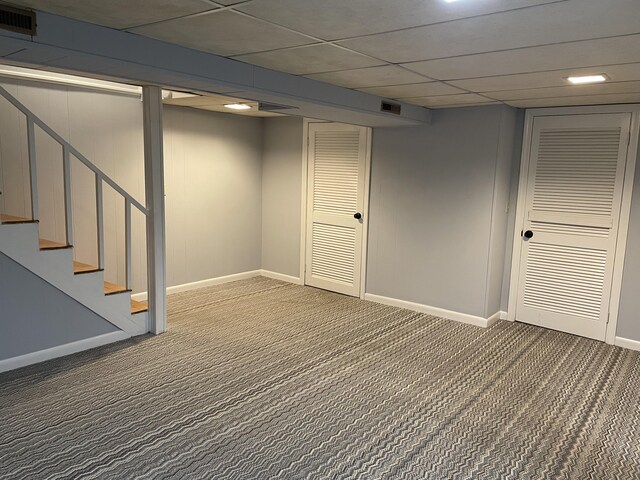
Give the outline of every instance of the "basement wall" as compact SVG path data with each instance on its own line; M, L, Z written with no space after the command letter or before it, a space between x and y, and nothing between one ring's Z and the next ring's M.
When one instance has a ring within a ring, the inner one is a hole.
M117 331L116 327L46 282L5 255L0 252L0 361L14 357Z
M262 119L211 112L167 105L164 110L167 253L167 286L180 285L261 268L262 198ZM56 84L3 78L0 83L38 116L144 205L144 175L142 103L139 97ZM4 213L22 217L30 217L28 156L24 116L0 97L0 189L3 193ZM40 206L40 237L65 243L65 229L61 149L42 132L36 131ZM77 161L72 160L74 250L75 260L97 266L95 187L92 173ZM105 238L105 280L120 284L125 283L124 202L109 186L104 188ZM133 209L133 293L146 291L146 254L143 216Z
M142 119L142 104L139 97L54 84L2 78L0 84L38 116L48 125L144 205L144 175ZM30 194L26 123L24 115L0 97L0 159L5 213L30 218ZM40 237L61 243L66 243L65 233L62 152L59 145L36 126L36 144L40 229ZM72 157L72 173L74 252L77 261L97 266L97 241L95 183L93 173ZM124 200L107 185L104 189L105 255L105 280L123 285L125 276L124 251ZM141 288L146 282L143 217L134 208L133 225L133 271L134 287Z
M300 273L300 248L302 203L301 199L302 179L303 119L296 117L264 118L262 194L262 268L269 271L298 278Z
M507 212L517 115L515 109L501 106L435 110L430 126L395 129L377 129L373 131L367 293L378 295L486 318L496 313L499 309L507 227Z
M203 111L184 107L165 106L164 117L167 254L167 286L174 286L261 269L262 200L262 119Z

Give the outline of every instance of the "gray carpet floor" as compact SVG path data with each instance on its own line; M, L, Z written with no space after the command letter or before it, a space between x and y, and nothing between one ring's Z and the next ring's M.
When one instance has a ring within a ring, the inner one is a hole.
M318 290L260 278L170 296L168 334L146 336L0 375L0 479L100 479L301 478L530 479L640 479L640 354L586 339L516 323L501 322L488 330Z

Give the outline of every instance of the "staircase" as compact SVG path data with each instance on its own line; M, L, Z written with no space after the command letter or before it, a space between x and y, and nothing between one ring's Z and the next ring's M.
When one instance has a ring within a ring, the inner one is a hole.
M147 302L131 300L131 211L134 206L148 218L149 211L96 166L4 89L0 86L0 95L25 115L27 123L27 140L29 161L31 194L31 219L0 212L0 251L44 280L131 336L149 332ZM40 237L39 231L36 171L37 167L34 129L36 125L62 146L65 209L66 243L60 243ZM98 236L98 265L91 265L75 261L73 251L73 234L71 178L70 159L72 155L95 175L96 201L96 217ZM103 184L109 185L124 198L125 212L125 239L126 285L119 285L104 280L104 215L102 201Z

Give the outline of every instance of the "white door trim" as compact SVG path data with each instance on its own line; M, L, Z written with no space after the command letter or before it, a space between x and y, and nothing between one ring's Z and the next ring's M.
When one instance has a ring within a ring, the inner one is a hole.
M520 236L523 224L526 194L533 128L533 122L536 117L564 115L603 114L610 113L631 113L630 139L627 154L617 240L614 257L614 267L609 308L609 321L607 325L605 341L609 344L615 344L626 247L636 162L638 150L638 140L640 133L640 105L607 105L599 106L550 108L532 109L526 111L520 173L518 185L516 216L514 233L507 319L511 321L516 321L516 308L522 244Z
M300 273L301 284L305 284L307 225L308 189L308 158L309 136L309 124L314 123L330 123L325 121L305 118L303 122L302 176L301 197ZM364 192L363 223L362 238L361 261L361 276L359 298L364 299L366 290L367 247L368 243L368 230L369 208L371 163L372 129L367 127L366 130L366 140Z

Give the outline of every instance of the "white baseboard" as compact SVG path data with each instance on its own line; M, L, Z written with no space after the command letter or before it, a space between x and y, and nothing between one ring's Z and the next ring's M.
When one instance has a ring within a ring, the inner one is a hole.
M299 285L303 285L302 280L298 277L283 274L267 270L261 270L261 275L265 277L282 281Z
M225 276L212 278L204 280L170 287L167 288L167 294L171 294L193 290L231 282L261 276L262 270L254 270ZM131 295L132 300L143 301L147 299L147 292L144 292Z
M504 311L501 311L499 312L500 316L500 320L508 320L508 312Z
M464 323L486 328L492 325L498 321L500 317L500 312L498 312L487 319L481 317L425 305L391 298L367 293L365 296L365 300L411 310L436 316Z
M640 351L640 341L638 341L621 337L616 337L615 340L615 345L624 348L637 351Z
M506 313L501 311L498 311L487 319L487 327L489 327L493 325L499 321L503 319L503 314L506 315ZM479 317L477 318L481 318L483 317Z
M108 333L42 350L19 356L10 358L4 360L0 360L0 372L4 372L27 366L60 357L66 356L72 354L130 338L131 336L125 332L119 331Z

